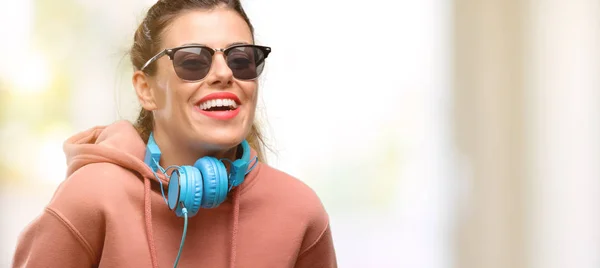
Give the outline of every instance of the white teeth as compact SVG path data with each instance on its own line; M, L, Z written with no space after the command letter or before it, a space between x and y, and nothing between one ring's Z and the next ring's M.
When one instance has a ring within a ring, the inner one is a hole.
M199 108L203 110L207 110L212 108L215 107L230 107L234 109L238 108L237 107L237 103L234 100L230 99L218 99L214 100L210 100L203 103L199 105Z

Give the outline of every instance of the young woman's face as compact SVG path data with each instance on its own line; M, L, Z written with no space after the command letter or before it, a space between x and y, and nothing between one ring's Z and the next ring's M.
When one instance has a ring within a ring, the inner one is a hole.
M154 109L155 131L167 136L171 143L178 143L192 149L198 149L210 152L217 152L230 149L240 143L249 132L253 123L257 101L257 80L239 80L234 77L222 52L216 52L212 58L208 56L206 62L211 62L210 69L204 78L198 81L186 81L176 74L172 60L167 56L161 57L157 62L157 72L149 81L155 105ZM174 20L165 30L162 36L162 49L173 48L189 44L200 44L215 49L226 48L234 44L252 44L253 40L250 28L240 15L231 10L223 8L217 8L209 11L199 10L185 12ZM193 60L186 69L191 70L196 66Z

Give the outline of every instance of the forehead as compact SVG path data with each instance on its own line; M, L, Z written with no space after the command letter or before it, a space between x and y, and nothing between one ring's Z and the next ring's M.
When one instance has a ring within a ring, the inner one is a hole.
M217 8L210 10L194 10L183 13L174 19L166 29L163 35L163 46L166 48L176 47L185 44L197 43L206 45L213 48L223 48L230 44L239 42L252 43L252 35L248 26L242 17L234 11L226 8Z

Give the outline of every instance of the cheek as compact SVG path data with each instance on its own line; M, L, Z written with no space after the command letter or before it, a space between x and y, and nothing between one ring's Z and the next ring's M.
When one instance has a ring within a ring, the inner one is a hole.
M162 61L159 60L156 71L154 75L154 79L153 90L155 100L158 105L159 109L164 109L168 105L171 85L171 81L168 70L166 70L166 64Z
M258 88L256 83L246 83L241 86L241 87L244 93L244 94L248 100L249 101L255 105L256 105L258 93Z
M170 105L169 109L176 109L189 99L189 97L196 89L198 85L191 83L182 82L172 69L168 69L162 68L160 74L160 78L158 84L162 88L164 92L166 105Z
M188 84L182 83L179 79L167 78L162 79L159 83L157 80L157 93L156 98L159 104L159 106L165 116L169 118L176 117L182 117L178 114L184 113L189 107L188 103L191 95L196 89L193 84Z
M188 109L191 104L190 100L193 95L197 90L198 84L186 83L181 81L177 78L170 80L167 86L167 100L170 110L183 110Z
M170 100L170 85L167 80L163 77L161 76L157 76L155 82L155 84L153 88L154 94L154 98L156 102L159 109L163 109L168 108Z

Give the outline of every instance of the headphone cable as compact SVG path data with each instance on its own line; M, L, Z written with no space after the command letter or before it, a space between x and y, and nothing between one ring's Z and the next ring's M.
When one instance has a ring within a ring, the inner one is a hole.
M184 228L182 236L182 238L180 246L177 257L174 263L174 266L172 267L176 268L178 264L181 254L185 240L186 232L187 234L188 218L188 213L187 209L183 206L183 202L182 205L182 213L184 217Z

